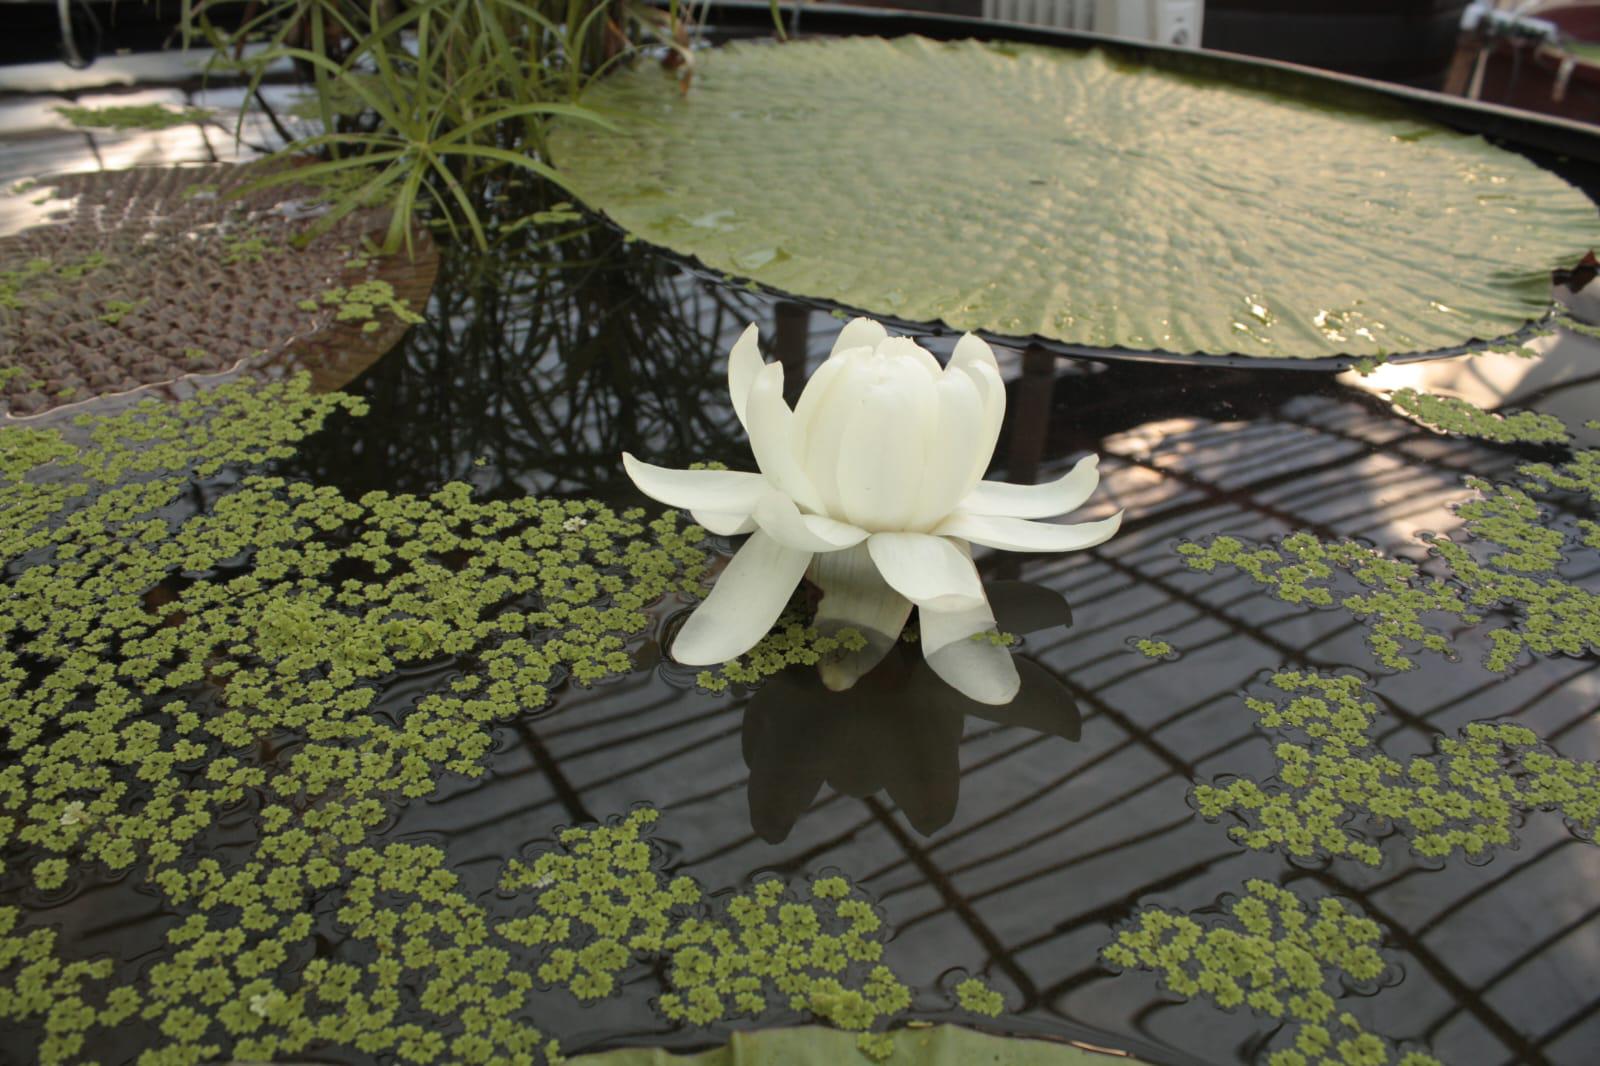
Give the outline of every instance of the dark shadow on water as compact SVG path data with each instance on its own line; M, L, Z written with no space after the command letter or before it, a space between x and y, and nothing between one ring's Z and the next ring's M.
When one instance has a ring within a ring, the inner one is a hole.
M860 800L884 791L918 832L928 837L951 822L958 806L961 772L959 752L968 716L1073 741L1081 737L1082 717L1070 690L1036 662L1014 657L1023 684L1014 701L1001 707L981 704L954 690L925 663L918 644L901 639L881 663L846 692L827 690L814 666L794 666L767 680L749 701L742 723L742 752L749 771L748 797L751 826L767 843L783 843L824 785ZM1002 631L1018 634L1071 625L1071 611L1062 595L1037 584L1002 580L986 587Z

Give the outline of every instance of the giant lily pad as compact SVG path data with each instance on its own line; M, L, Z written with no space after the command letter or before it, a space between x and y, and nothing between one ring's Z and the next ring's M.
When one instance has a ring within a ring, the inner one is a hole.
M1092 347L1283 358L1380 355L1443 349L1514 333L1550 306L1550 271L1600 244L1600 218L1584 194L1519 155L1416 118L1380 98L1357 94L1336 104L1306 96L1307 78L1267 71L1250 85L1132 64L1103 52L902 37L731 44L702 56L686 94L674 75L644 64L597 84L584 100L617 116L618 134L571 126L556 132L552 155L578 195L638 236L764 285L897 318Z
M678 1056L660 1049L627 1049L569 1059L573 1066L850 1066L857 1063L868 1066L874 1061L856 1049L856 1035L822 1027L801 1027L734 1033L729 1045L696 1055ZM905 1030L895 1033L894 1050L880 1066L1065 1066L1140 1065L1119 1051L1108 1055L1057 1042L997 1037L954 1026L942 1025L922 1030Z

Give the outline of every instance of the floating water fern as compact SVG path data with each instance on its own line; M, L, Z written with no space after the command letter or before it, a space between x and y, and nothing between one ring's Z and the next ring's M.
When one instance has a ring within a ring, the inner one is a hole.
M1555 416L1526 411L1503 415L1488 412L1460 398L1423 394L1409 388L1397 389L1391 398L1395 405L1431 427L1455 434L1502 443L1569 443L1570 437L1564 424Z
M1382 753L1370 735L1379 710L1356 676L1285 672L1273 676L1270 684L1288 700L1247 699L1247 706L1275 739L1276 780L1265 784L1245 777L1196 787L1193 796L1202 815L1211 820L1230 813L1242 821L1228 832L1234 840L1256 850L1280 849L1297 858L1348 857L1376 868L1384 859L1378 841L1392 831L1400 831L1417 854L1438 859L1457 852L1476 858L1513 843L1513 828L1526 815L1545 808L1559 813L1573 830L1588 840L1600 823L1600 764L1565 759L1549 750L1525 727L1504 723L1474 723L1454 737L1438 737L1436 754L1401 762Z
M1189 915L1158 909L1143 910L1101 953L1106 962L1121 968L1155 970L1169 990L1185 999L1204 996L1226 1009L1244 1006L1266 1018L1292 1024L1292 1045L1275 1050L1266 1058L1270 1066L1384 1066L1397 1061L1393 1048L1382 1038L1365 1030L1352 1014L1339 1011L1329 988L1343 982L1371 988L1387 967L1378 949L1382 937L1378 925L1335 897L1321 897L1312 908L1296 893L1263 880L1250 880L1243 893L1227 903L1225 916L1205 923ZM1398 1054L1398 1066L1440 1066L1432 1056L1414 1051Z
M1522 653L1580 655L1600 650L1600 596L1560 574L1562 564L1575 555L1600 549L1600 523L1585 517L1553 522L1548 516L1555 503L1591 507L1600 497L1600 451L1583 450L1563 464L1533 463L1520 466L1518 484L1503 484L1470 477L1466 484L1479 495L1452 508L1462 520L1464 537L1425 536L1447 576L1430 579L1418 565L1349 540L1324 540L1301 530L1274 544L1252 544L1233 536L1219 535L1204 543L1183 543L1175 549L1191 569L1209 573L1221 565L1235 568L1285 601L1321 607L1341 607L1367 623L1369 648L1380 663L1397 672L1415 668L1413 648L1448 655L1453 649L1452 635L1428 616L1449 615L1465 626L1477 626L1492 612L1509 612L1511 621L1486 632L1492 646L1484 665L1494 671L1508 670ZM1356 581L1360 591L1340 592L1341 573ZM1468 545L1475 540L1483 549L1475 552Z
M559 852L546 852L531 863L512 862L499 883L503 891L529 893L533 910L498 927L506 939L542 950L537 975L542 982L566 986L580 999L599 999L617 991L619 974L640 961L661 960L671 989L657 1007L670 1020L706 1027L731 1015L757 1016L775 1006L810 1013L841 1028L862 1033L858 1047L872 1058L884 1058L894 1045L869 1029L909 1008L911 991L882 962L882 922L874 907L839 876L814 879L803 897L780 879L759 880L747 891L712 903L689 877L667 878L652 869L650 851L640 832L656 819L656 811L644 809L611 826L565 831ZM980 982L960 997L963 1008L989 1007L995 994Z
M192 107L175 109L158 104L140 105L116 105L100 107L60 106L54 109L75 127L88 129L135 130L162 130L190 124L202 123L213 116L212 110Z
M867 639L857 630L847 627L825 636L807 622L806 612L802 604L793 604L765 636L746 653L713 669L699 671L696 681L700 687L711 692L723 692L731 684L756 684L792 666L798 665L813 666L829 658L865 648Z
M312 394L304 377L269 385L237 383L173 406L148 401L115 418L80 418L70 431L13 428L0 434L0 551L10 582L0 606L0 739L11 756L0 774L0 845L8 896L35 908L0 906L0 1021L34 1033L38 1062L51 1065L93 1059L112 1034L147 1066L183 1066L227 1058L263 1061L343 1048L413 1064L559 1061L559 1047L537 1026L537 997L555 991L589 1001L616 993L624 979L659 961L669 986L658 1007L668 1019L698 1024L793 1009L859 1034L862 1051L880 1059L894 1050L883 1023L909 1008L910 991L882 962L882 918L844 878L758 882L732 898L711 897L688 877L668 877L644 834L656 812L562 833L559 848L503 868L500 903L485 904L466 891L442 848L375 839L400 805L435 792L446 775L481 776L497 722L545 708L557 683L594 684L632 669L627 642L649 622L645 607L670 591L697 591L706 560L698 528L578 500L479 501L460 483L425 497L374 492L359 497L242 468L284 457L329 417L362 410L350 396ZM54 900L129 874L168 911L159 955L129 984L110 960L81 958L50 922ZM422 666L437 679L406 707L378 707L378 689L397 668ZM251 810L255 831L242 860L216 859L226 813ZM987 1015L1004 1001L974 978L957 991L962 1008Z

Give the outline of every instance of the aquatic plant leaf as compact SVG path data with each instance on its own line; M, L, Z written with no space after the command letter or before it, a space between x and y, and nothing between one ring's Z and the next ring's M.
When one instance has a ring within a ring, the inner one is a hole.
M1550 307L1550 269L1575 262L1600 240L1600 221L1586 196L1519 155L1413 117L1386 100L1353 91L1329 100L1327 86L1287 74L1256 72L1247 84L1124 62L1111 54L1011 45L865 37L768 45L740 42L700 56L687 95L672 76L644 64L590 88L584 103L617 116L620 135L567 125L553 134L552 155L576 195L639 237L763 285L896 318L1095 347L1274 357L1373 356L1445 348L1513 333ZM1204 58L1170 58L1164 64L1210 69Z
M727 1046L696 1054L679 1056L658 1048L633 1048L570 1058L573 1066L757 1066L840 1066L871 1061L867 1055L857 1049L854 1035L817 1026L733 1033ZM957 1064L1004 1063L1008 1066L1100 1066L1109 1062L1138 1066L1138 1060L1119 1055L1115 1058L1055 1042L993 1036L954 1026L941 1025L926 1029L897 1031L893 1053L880 1061L887 1066L953 1066Z

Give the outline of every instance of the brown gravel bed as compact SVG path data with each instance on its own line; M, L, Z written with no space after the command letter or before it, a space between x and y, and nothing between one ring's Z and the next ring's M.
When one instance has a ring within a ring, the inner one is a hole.
M64 176L43 181L63 203L51 222L0 239L0 411L24 417L99 397L231 370L287 366L306 356L322 387L338 387L403 335L405 325L387 310L377 310L368 321L335 321L338 308L322 299L325 292L375 279L390 281L398 297L420 311L437 265L434 250L424 237L417 259L365 255L360 237L381 232L382 212L360 211L300 248L290 241L308 230L320 209L307 188L284 186L236 195L259 174L256 165L157 167Z

